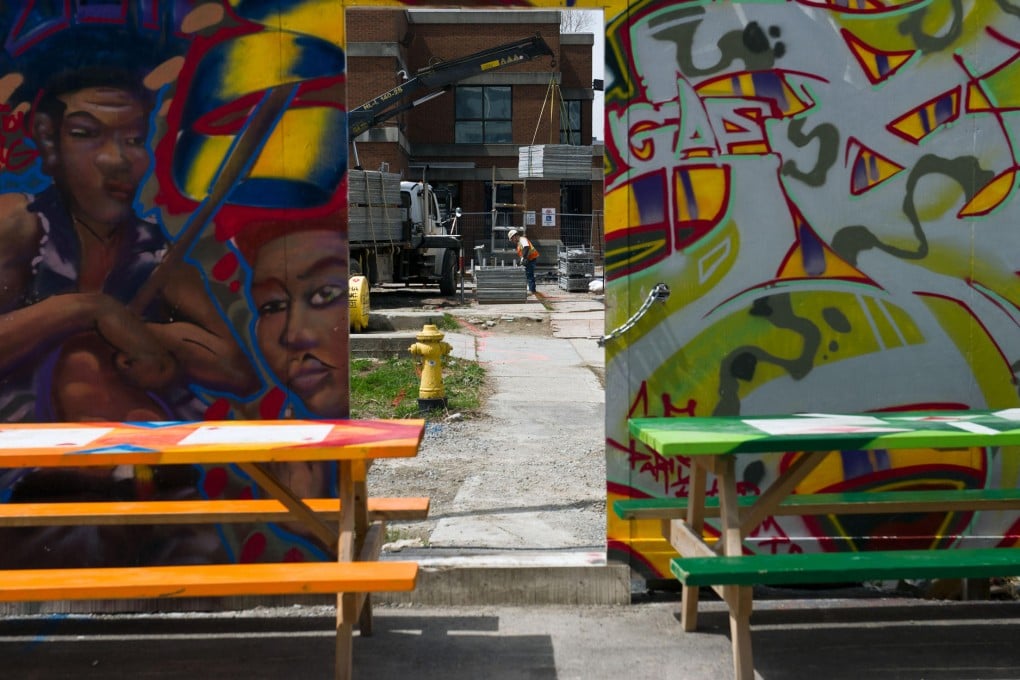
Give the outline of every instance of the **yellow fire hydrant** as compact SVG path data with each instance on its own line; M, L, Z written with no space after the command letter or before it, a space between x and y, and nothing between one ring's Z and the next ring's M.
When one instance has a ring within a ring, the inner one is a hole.
M421 332L415 336L418 341L411 345L409 350L412 355L421 356L423 361L418 401L420 410L428 410L446 407L445 391L442 373L442 358L452 352L452 345L443 341L444 335L434 324L425 324Z

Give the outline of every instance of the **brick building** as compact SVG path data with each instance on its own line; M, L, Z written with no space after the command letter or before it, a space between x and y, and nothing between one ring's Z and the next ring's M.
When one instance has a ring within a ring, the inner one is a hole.
M529 235L544 247L543 260L555 258L556 244L602 246L602 145L593 141L591 120L593 96L592 64L594 37L589 33L560 34L560 12L544 10L498 11L389 10L364 8L347 10L348 105L353 108L380 96L430 64L459 58L539 33L554 54L458 80L446 93L377 125L355 139L353 163L371 171L386 168L416 181L426 173L429 183L450 196L451 204L465 213L459 223L466 258L474 256L475 245L484 245L483 256L506 249L505 232L511 226L525 226ZM574 172L558 176L551 171L522 181L518 172L520 147L530 145L573 145L582 157L581 178Z

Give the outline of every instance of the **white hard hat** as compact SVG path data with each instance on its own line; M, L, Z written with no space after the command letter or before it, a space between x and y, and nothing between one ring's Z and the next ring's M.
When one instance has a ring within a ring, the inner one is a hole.
M514 229L510 229L508 233L508 239L511 239L519 233L518 230Z

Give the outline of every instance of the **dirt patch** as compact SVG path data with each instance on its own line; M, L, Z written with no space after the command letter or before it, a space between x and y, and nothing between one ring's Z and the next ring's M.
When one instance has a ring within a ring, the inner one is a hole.
M527 315L509 314L491 314L480 312L457 316L459 322L464 330L476 335L494 334L509 335L522 335L552 337L554 332L546 315L542 314Z
M459 293L452 296L440 296L436 287L408 287L392 285L372 287L370 294L371 305L373 310L384 310L403 309L426 310L461 309L470 307L473 300L473 294L470 290L465 293L465 302L461 303Z

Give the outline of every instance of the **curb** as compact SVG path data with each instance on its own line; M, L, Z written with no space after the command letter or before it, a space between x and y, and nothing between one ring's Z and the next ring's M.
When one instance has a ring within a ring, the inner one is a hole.
M409 347L416 342L416 335L418 331L375 333L366 335L350 334L349 339L349 349L351 356L362 358L371 357L383 359L396 355L401 356L409 356Z
M386 604L440 606L507 605L614 605L631 603L632 588L630 568L624 564L607 564L603 553L559 553L552 555L500 555L418 559L420 569L415 590L408 592L373 594L373 601ZM383 559L402 559L398 553L386 555Z

